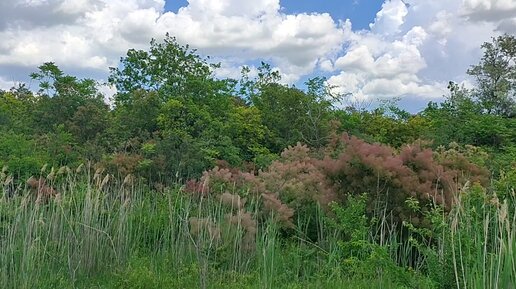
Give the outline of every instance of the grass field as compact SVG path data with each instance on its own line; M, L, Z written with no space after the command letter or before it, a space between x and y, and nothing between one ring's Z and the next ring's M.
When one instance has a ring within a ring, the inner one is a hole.
M38 203L28 188L22 188L16 195L0 197L0 288L292 288L516 288L516 220L514 194L506 193L507 200L488 199L473 187L458 200L458 206L446 215L438 209L432 212L432 228L416 228L407 224L399 226L389 223L387 217L365 222L362 198L351 199L347 206L337 208L330 214L317 208L312 215L297 218L295 227L287 230L281 227L273 216L262 214L259 203L249 198L244 207L229 206L216 196L199 197L185 193L179 184L158 193L141 184L133 184L130 179L118 180L96 173L63 171L52 184L60 193L60 198ZM316 238L308 230L309 224L316 224ZM4 192L10 183L9 178L3 178Z

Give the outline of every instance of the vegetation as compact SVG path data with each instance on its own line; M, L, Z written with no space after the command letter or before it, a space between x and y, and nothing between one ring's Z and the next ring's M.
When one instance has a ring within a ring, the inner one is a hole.
M468 89L450 81L448 98L442 103L431 103L421 112L413 115L388 102L373 110L344 107L323 78L308 79L305 90L282 84L279 73L263 62L255 79L245 67L240 79L215 79L213 69L217 67L168 35L163 42L152 40L148 51L130 49L117 68L111 68L110 84L117 88L117 94L107 104L95 81L67 75L54 63L43 63L31 77L40 84L37 93L22 85L0 93L0 271L0 288L453 288L513 288L516 284L516 38L505 34L483 45L484 57L467 72L476 79L476 87Z

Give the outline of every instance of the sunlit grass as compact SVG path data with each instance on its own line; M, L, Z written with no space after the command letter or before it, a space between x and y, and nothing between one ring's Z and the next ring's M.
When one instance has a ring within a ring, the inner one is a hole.
M477 205L472 199L461 196L457 207L447 216L443 215L435 227L432 242L414 244L411 238L402 241L386 215L375 223L378 230L371 230L358 245L385 251L388 259L401 266L391 271L381 266L390 266L381 254L375 257L375 249L368 253L365 260L343 257L349 255L339 243L343 232L327 224L324 211L318 209L311 218L316 218L318 240L311 240L303 229L308 218L298 219L297 228L288 237L273 220L261 214L258 203L249 199L246 209L257 222L257 228L250 243L244 222L230 223L228 215L236 215L234 208L225 207L217 196L199 197L183 193L179 185L158 193L130 179L117 180L98 171L94 174L87 172L63 172L51 183L61 194L60 198L37 204L34 193L24 187L14 196L4 195L0 200L0 288L267 288L400 288L401 284L420 284L418 288L444 288L440 281L451 275L453 286L460 288L510 288L516 284L515 247L515 209L510 207L514 200L498 200L497 204ZM412 250L416 245L423 246L416 260L410 260ZM449 264L451 271L441 272L441 264ZM427 281L405 281L402 275ZM196 233L192 229L192 219L200 225ZM422 236L418 231L411 231L412 237ZM359 262L374 265L364 269ZM339 220L346 223L354 220Z

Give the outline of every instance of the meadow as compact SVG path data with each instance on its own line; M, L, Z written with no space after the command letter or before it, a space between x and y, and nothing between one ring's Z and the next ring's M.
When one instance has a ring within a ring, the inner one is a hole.
M342 206L331 204L329 212L317 206L311 216L300 215L293 219L293 226L283 227L277 213L265 214L259 200L248 197L246 202L235 193L199 195L188 192L178 179L173 186L157 191L130 177L118 179L98 169L82 166L77 169L63 168L51 171L52 186L60 193L59 197L36 203L34 192L25 186L14 196L4 195L0 200L0 287L5 288L513 288L516 283L516 220L514 192L496 192L505 199L488 197L480 187L465 187L449 214L438 208L428 212L432 225L426 228L416 228L408 223L396 224L386 215L371 221L366 218L366 194L351 198ZM12 179L3 171L1 180L6 192ZM418 211L417 202L410 206ZM315 227L316 233L307 231Z

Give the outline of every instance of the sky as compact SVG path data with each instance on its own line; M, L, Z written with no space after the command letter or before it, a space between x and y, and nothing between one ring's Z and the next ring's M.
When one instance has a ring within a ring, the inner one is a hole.
M266 61L281 72L283 83L301 86L304 80L314 76L325 76L336 92L348 95L351 101L367 102L379 99L401 99L401 104L410 111L419 111L430 101L440 101L446 93L447 82L453 81L469 86L474 82L465 74L469 66L478 63L482 53L479 45L502 33L516 34L516 0L327 0L323 1L305 0L102 0L0 0L0 89L8 89L18 82L26 82L32 90L38 88L27 76L44 62L53 61L68 74L96 79L104 83L108 76L110 67L117 66L129 48L147 49L151 38L161 39L167 32L183 44L188 44L222 66L214 72L217 77L239 78L241 67L247 64L255 74L259 61ZM112 88L101 88L108 95L115 93Z

